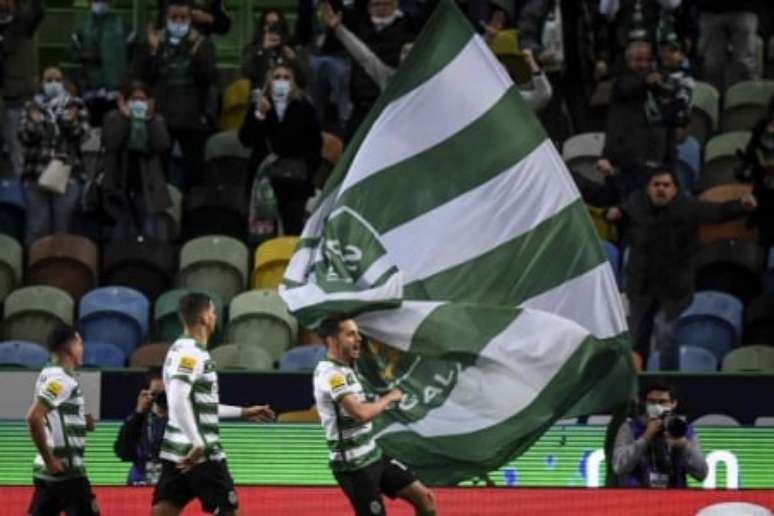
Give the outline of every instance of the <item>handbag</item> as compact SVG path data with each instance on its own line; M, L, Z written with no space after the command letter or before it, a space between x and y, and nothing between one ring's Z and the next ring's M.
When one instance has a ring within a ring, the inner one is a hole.
M60 159L55 158L51 160L45 169L41 174L38 180L38 186L42 189L54 193L64 194L66 192L71 173L71 166L66 164Z

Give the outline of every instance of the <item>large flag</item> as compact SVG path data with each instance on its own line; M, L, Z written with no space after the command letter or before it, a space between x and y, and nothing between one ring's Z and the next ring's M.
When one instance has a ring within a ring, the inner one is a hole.
M279 292L303 326L314 327L330 314L353 313L368 340L358 366L371 388L380 393L397 386L406 394L399 408L387 412L375 425L379 442L386 452L408 463L429 484L450 484L493 470L525 450L560 417L603 412L628 399L634 387L626 325L613 274L602 251L585 206L554 146L506 73L451 0L442 1L412 51L351 142L327 184L320 205L307 224Z

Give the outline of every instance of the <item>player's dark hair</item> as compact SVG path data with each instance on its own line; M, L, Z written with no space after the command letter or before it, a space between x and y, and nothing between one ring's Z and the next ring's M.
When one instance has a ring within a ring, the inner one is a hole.
M199 323L199 318L210 308L211 298L203 293L189 293L182 297L179 302L178 309L179 316L184 325L189 326L193 326Z
M151 383L153 380L162 379L162 372L161 368L153 367L145 374L145 388L149 388Z
M60 351L72 340L76 337L77 332L75 328L69 325L61 324L56 327L49 333L47 341L47 346L50 352L55 353Z
M349 315L342 314L340 315L330 317L324 320L316 330L318 334L323 340L329 337L334 337L338 334L341 322L353 318Z
M676 395L677 393L675 387L669 384L663 382L655 381L646 386L642 391L644 400L650 392L657 391L668 392L672 401L677 400Z

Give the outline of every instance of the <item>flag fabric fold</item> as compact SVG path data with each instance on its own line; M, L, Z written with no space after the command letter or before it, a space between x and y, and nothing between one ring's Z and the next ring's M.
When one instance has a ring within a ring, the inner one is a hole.
M443 0L402 66L345 151L323 193L321 203L306 225L279 292L302 325L314 328L330 314L354 314L367 340L358 366L369 387L378 393L397 387L406 393L399 408L385 413L375 424L380 446L415 469L421 478L430 484L451 484L492 470L522 452L556 420L567 415L605 411L629 398L634 389L626 324L615 281L583 203L559 155L505 71L451 0Z

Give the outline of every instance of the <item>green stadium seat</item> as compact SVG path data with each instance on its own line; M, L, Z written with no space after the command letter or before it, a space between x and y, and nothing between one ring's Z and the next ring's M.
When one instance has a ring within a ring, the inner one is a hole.
M22 282L22 255L23 251L21 245L13 238L4 234L0 234L0 303Z
M230 303L233 298L245 289L247 278L248 256L248 248L241 242L233 238L221 235L209 235L190 240L181 248L179 270L177 283L179 287L197 288L217 292L220 296L224 303Z
M287 307L282 299L276 291L268 290L253 290L242 294L234 298L230 305L229 320L226 330L226 341L239 343L245 345L253 345L267 351L274 361L278 360L284 351L296 344L298 337L298 324L296 320L288 311Z
M182 324L178 316L178 305L181 298L188 293L197 292L203 293L209 296L213 301L217 315L216 332L220 329L225 322L224 315L224 305L222 299L218 293L200 289L179 288L164 293L157 298L154 308L154 333L157 339L167 342L172 342L181 336L183 330Z
M751 136L750 131L736 131L734 132L720 134L714 137L706 143L704 162L698 185L698 190L703 191L719 185L737 183L735 172L740 163L736 150L745 148Z
M692 99L692 108L691 117L688 129L689 134L693 136L703 145L708 141L718 128L720 95L716 88L708 83L697 81L694 88Z
M600 132L592 132L574 135L565 141L562 148L562 157L570 170L581 175L590 180L601 184L604 180L601 174L596 168L596 162L600 159L605 143L605 134Z
M722 362L722 371L727 372L742 372L746 371L757 372L765 372L769 373L774 372L774 348L768 346L758 345L739 347L738 348L726 354Z
M252 174L249 168L250 157L252 151L241 144L238 139L238 134L236 130L219 132L208 139L205 150L205 172L204 185L232 185L246 190ZM238 105L234 105L228 108L224 105L224 116L232 109L240 109ZM241 114L242 118L247 108L246 104Z
M722 132L737 131L750 131L759 120L764 116L771 98L774 93L774 80L755 80L741 82L732 86L726 91L721 123Z
M95 288L97 284L97 267L98 253L97 246L87 238L80 236L68 234L54 234L39 239L30 245L29 249L28 270L28 279L30 284L39 284L57 287L66 291L77 301L87 292Z
M183 198L182 194L177 187L167 182L167 187L171 200L172 204L161 216L160 238L165 241L173 241L179 236L181 227Z
M265 350L254 346L242 344L225 344L214 348L210 352L211 356L215 363L216 369L221 370L245 370L268 371L273 370L273 357Z
M23 340L37 343L45 346L50 331L60 324L73 324L75 303L71 295L59 288L47 286L29 286L15 291L8 295L4 304L3 335L4 340Z

